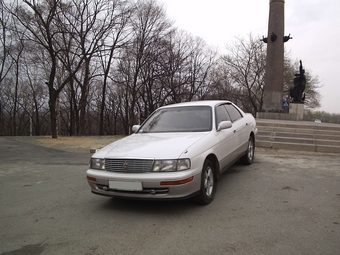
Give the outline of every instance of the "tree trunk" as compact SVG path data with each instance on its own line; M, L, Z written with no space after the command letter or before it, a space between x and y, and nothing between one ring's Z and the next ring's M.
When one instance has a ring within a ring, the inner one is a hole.
M99 134L102 135L104 135L104 112L105 106L106 92L107 76L104 77L104 82L102 90L102 96L100 112L100 130Z
M56 103L56 98L55 91L51 93L50 92L50 97L49 104L50 110L51 128L51 134L52 138L56 138L58 137L57 130L57 120Z

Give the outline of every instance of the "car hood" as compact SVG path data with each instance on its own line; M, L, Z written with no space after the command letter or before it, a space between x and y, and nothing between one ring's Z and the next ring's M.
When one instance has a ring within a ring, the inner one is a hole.
M146 158L169 159L174 159L178 158L192 145L210 133L208 132L202 132L198 133L164 133L160 134L154 133L148 133L134 134L119 140L106 146L94 154L92 157L97 158Z

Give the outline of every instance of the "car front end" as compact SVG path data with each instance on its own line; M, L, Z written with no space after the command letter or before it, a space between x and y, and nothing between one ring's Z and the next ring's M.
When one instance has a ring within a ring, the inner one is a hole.
M87 170L87 179L93 193L100 195L118 197L146 199L174 199L190 197L200 190L200 179L201 169L192 169L180 171L168 172L115 172L91 169ZM136 161L144 161L140 159L137 160L133 159L105 159L110 162L116 161L116 163L121 164L122 168L126 167ZM152 160L146 159L154 164L156 160Z
M206 152L198 150L192 145L205 140L209 140L209 132L201 133L179 133L157 134L134 134L111 144L96 152L91 158L90 167L87 171L87 180L91 188L92 193L106 196L145 199L175 199L186 198L195 195L200 190L202 166Z

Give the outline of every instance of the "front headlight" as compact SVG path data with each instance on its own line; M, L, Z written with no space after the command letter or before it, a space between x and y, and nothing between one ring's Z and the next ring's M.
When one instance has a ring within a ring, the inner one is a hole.
M180 159L178 160L155 160L152 171L155 172L163 172L180 171L190 169L191 166L190 159Z
M105 160L103 159L95 158L91 158L90 164L90 168L93 169L101 170L105 170Z

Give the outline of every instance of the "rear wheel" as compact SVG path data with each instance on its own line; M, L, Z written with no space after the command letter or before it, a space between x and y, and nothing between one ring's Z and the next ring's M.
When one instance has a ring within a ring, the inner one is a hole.
M210 160L207 159L204 163L202 171L201 180L201 187L199 195L196 197L196 201L201 204L206 205L212 202L213 201L216 188L216 184L215 171L214 167Z
M255 147L254 144L254 140L252 136L250 136L248 141L248 145L247 150L245 154L241 159L241 162L246 165L249 165L253 163L254 157L254 151Z

